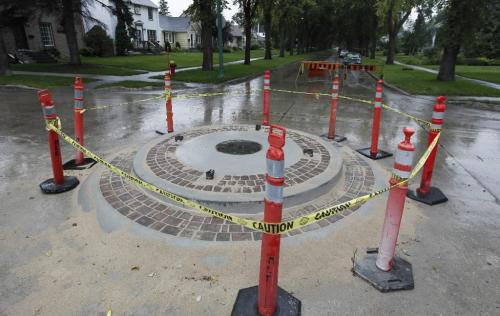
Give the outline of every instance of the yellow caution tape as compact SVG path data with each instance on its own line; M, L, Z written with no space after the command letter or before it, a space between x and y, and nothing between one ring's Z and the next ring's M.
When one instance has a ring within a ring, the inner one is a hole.
M109 170L119 176L129 180L129 181L150 191L161 195L173 201L203 213L223 219L257 231L273 234L283 234L327 218L332 216L344 210L360 204L364 203L373 198L396 187L406 183L417 174L422 167L436 145L440 135L439 133L416 165L411 174L409 179L404 180L394 185L348 201L317 211L311 213L292 220L278 223L269 223L238 217L234 215L227 214L221 211L209 208L198 203L157 187L130 174L113 165L92 152L80 144L54 125L52 121L47 121L47 128L55 132L65 141L88 157L93 159L104 166Z
M383 102L382 106L386 109L402 115L408 118L430 127L433 123L418 118L402 111L391 107ZM302 91L294 91L290 90L278 89L271 88L271 91L281 92L295 94L300 94L311 95L317 98L320 96L331 97L331 94L325 93L308 92ZM369 100L362 99L339 95L339 98L358 102L371 105L373 102Z

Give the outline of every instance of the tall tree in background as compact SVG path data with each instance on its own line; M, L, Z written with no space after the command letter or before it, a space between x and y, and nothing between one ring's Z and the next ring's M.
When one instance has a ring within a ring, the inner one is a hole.
M202 71L209 71L213 70L213 35L215 31L216 23L215 25L216 16L215 12L216 0L194 0L193 2L186 11L190 16L193 21L201 24L201 41L203 56Z
M120 56L126 55L128 50L132 48L132 44L131 40L134 35L133 21L133 17L131 12L125 1L126 0L111 0L115 6L114 13L117 18L117 23L115 31L115 46L116 54Z
M263 9L264 19L265 41L265 55L264 59L268 59L268 60L272 59L272 44L271 40L272 24L272 16L273 4L273 0L263 0Z
M377 13L380 19L385 19L385 24L387 29L388 41L386 64L394 64L394 60L396 48L397 36L402 27L409 17L414 8L422 4L425 0L378 0L377 4L378 8Z
M484 9L486 8L487 0L477 0L473 1L463 0L448 0L445 4L445 20L440 30L441 35L440 38L443 49L442 57L438 74L437 79L444 81L453 81L455 78L455 68L457 57L462 44L471 39L474 33L480 25L484 14Z
M248 65L250 64L250 60L251 42L252 38L251 33L252 23L256 13L257 7L259 0L234 0L232 4L239 4L240 10L243 11L243 23L246 42L245 45L245 57L244 64Z
M65 34L70 56L70 64L75 65L80 65L81 63L76 29L75 26L75 16L79 16L76 12L81 12L82 4L80 0L62 0L62 15Z
M160 0L159 3L159 14L166 16L169 16L170 14L168 4L166 0Z

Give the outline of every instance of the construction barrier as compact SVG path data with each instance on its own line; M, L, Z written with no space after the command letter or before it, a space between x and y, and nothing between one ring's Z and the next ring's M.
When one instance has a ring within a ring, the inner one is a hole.
M376 87L376 91L374 104L372 128L371 145L369 148L364 148L356 150L361 154L371 159L381 159L392 156L392 154L388 152L378 149L378 144L380 125L381 114L382 102L382 88L383 80L378 80Z
M369 249L364 259L356 261L354 270L355 274L364 279L382 292L413 289L414 285L411 264L402 258L395 256L395 251L408 188L407 182L403 184L393 188L389 191L380 245L378 249ZM405 135L405 139L399 143L396 154L392 176L389 182L391 186L403 181L407 181L411 175L413 156L415 148L409 139L414 134L414 130L406 127L403 131Z
M270 108L270 72L269 70L265 70L263 82L263 112L262 125L265 126L269 126L270 122L269 114Z
M349 65L348 66L349 70L354 71L367 71L374 72L377 70L377 66L375 65L367 65L355 64L351 64Z
M301 305L300 301L282 289L278 289L278 279L280 248L281 235L262 233L260 269L259 278L259 285L252 287L239 290L231 315L254 315L256 305L259 315L270 316L275 315L276 310L279 310L280 315L300 315ZM264 201L264 222L278 224L282 221L283 194L283 189L285 181L285 157L283 149L286 137L286 130L282 127L273 124L270 129L268 138L269 146L266 156L267 173L266 176L266 193Z
M448 199L439 188L431 186L432 177L437 151L437 145L432 152L423 169L421 179L420 187L414 192L412 191L408 192L408 197L414 200L430 205L440 204L446 202ZM447 99L443 96L439 96L437 99L437 103L434 105L432 119L432 125L429 131L428 144L432 143L437 136L441 131L444 120L444 116L446 108L444 101Z
M48 140L52 166L53 178L45 180L40 185L42 192L50 194L60 193L68 191L76 187L79 183L78 178L71 176L64 176L62 162L61 151L58 134L52 130L48 130ZM38 98L42 108L42 111L46 124L59 128L60 124L57 116L56 109L49 91L47 90L40 90L38 93Z

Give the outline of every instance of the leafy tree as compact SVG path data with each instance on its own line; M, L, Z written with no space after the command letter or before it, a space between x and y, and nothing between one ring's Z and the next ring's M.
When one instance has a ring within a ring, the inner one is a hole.
M444 81L453 81L455 78L455 67L457 60L457 56L463 43L470 40L475 31L479 28L484 17L484 11L486 7L487 0L478 0L474 1L462 0L447 0L444 4L444 12L445 20L439 32L441 33L440 38L443 50L439 71L437 79Z
M395 51L396 49L397 36L402 27L409 17L413 9L417 7L424 7L427 11L427 8L433 6L435 0L377 0L377 14L380 20L385 20L385 25L387 29L388 41L386 64L394 64Z
M431 35L427 28L424 15L420 10L417 17L414 23L412 29L404 32L402 38L402 45L407 55L414 55L423 48L426 44L430 42Z
M250 65L251 38L252 40L251 30L255 16L259 0L234 0L233 3L238 4L243 14L243 24L246 42L245 45L245 57L244 64Z
M194 0L185 12L191 16L191 20L201 24L201 43L203 55L202 71L209 71L213 70L213 36L216 31L216 15L215 10L216 4L216 0Z
M232 36L231 29L232 27L230 22L226 21L222 29L222 37L223 43L224 45L229 42L232 42L233 40L233 34Z
M159 3L159 14L166 16L169 16L170 14L168 4L166 0L160 0Z
M117 18L117 24L115 30L115 44L116 54L120 56L126 55L128 50L132 48L132 38L134 33L133 22L133 17L127 4L124 0L110 0L115 4L114 13Z
M477 31L473 35L472 41L465 43L465 50L466 56L474 57L481 56L494 59L495 58L500 58L500 1L491 1L486 4L486 9L484 12L483 22Z
M268 60L272 59L272 52L271 54L272 48L271 38L272 26L272 16L273 4L273 0L263 0L263 8L265 36L265 55L264 59L268 59Z
M80 54L78 44L77 34L75 26L75 16L77 16L77 12L81 12L82 4L80 0L62 0L62 13L64 29L70 56L70 64L75 65L81 65Z

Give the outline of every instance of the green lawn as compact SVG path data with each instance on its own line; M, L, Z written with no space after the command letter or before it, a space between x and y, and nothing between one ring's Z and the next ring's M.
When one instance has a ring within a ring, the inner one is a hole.
M259 60L251 62L251 65L245 65L241 64L224 66L225 74L224 78L218 78L218 71L217 67L212 71L206 71L196 70L177 73L175 80L178 81L190 82L209 83L218 83L243 77L261 74L267 69L271 69L275 68L299 61L312 58L321 53L317 52L307 54L288 56L282 58L274 56L272 60ZM152 78L159 79L163 79L159 76Z
M166 53L159 55L142 55L124 56L102 57L82 57L82 62L89 64L95 64L134 69L137 69L151 71L160 71L168 69L168 61ZM174 60L178 68L183 68L197 66L201 66L203 56L201 52L174 52L170 54L170 60ZM224 53L224 63L244 59L244 51L237 51L239 52ZM264 57L264 50L251 50L251 58ZM213 57L214 63L218 63L218 54L214 52Z
M74 78L69 77L51 76L25 75L12 75L10 76L0 76L0 85L22 85L37 88L49 88L61 86L72 86L74 82ZM95 81L96 80L86 79L86 83L87 82Z
M485 96L500 97L500 90L487 87L469 81L457 79L453 82L438 81L435 74L417 70L403 70L404 66L394 65L384 65L381 59L371 60L366 58L363 62L367 64L374 64L383 65L384 78L386 82L412 94L423 95L465 96ZM465 67L474 67L472 66L462 66Z
M71 73L78 74L85 74L108 75L125 76L139 74L144 72L134 70L125 68L115 67L103 65L83 64L84 65L77 66L66 64L13 64L8 66L12 70L24 71L45 72Z
M126 80L124 81L114 82L102 84L97 86L96 89L114 87L135 88L154 87L161 87L165 86L163 81L153 82L140 81L130 80Z

